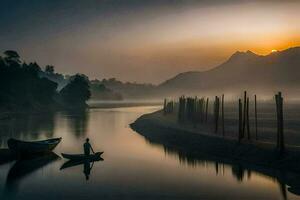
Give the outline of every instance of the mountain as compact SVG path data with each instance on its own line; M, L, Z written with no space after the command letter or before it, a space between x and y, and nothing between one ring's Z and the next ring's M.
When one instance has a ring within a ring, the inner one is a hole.
M275 52L265 56L258 55L250 51L244 52L236 52L224 63L210 70L201 72L188 72L182 73L166 81L159 85L160 91L168 91L174 94L180 94L208 92L240 92L244 90L251 90L257 92L271 92L279 90L283 91L287 91L300 94L298 87L300 83L300 47L295 47L282 51Z

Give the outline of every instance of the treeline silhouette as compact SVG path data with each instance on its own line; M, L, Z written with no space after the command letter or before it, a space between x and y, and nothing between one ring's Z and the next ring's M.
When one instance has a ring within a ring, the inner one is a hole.
M22 61L18 53L15 51L8 50L3 53L3 56L0 56L0 111L17 111L21 109L32 110L49 109L57 108L86 107L86 101L91 97L88 78L85 75L77 74L73 76L65 77L60 74L54 74L54 66L47 66L44 72L39 65L35 62L27 64L28 63ZM54 81L55 77L60 79L66 84L60 91L58 88L59 83Z
M110 93L110 97L115 100L126 99L147 99L160 98L162 94L158 93L157 92L157 88L155 85L143 83L129 82L124 82L120 81L115 78L112 78L106 79L105 78L101 80L96 79L91 81L93 85L99 85L106 88L106 90L104 90L103 94L108 93ZM104 95L98 95L100 98ZM99 87L95 89L100 89ZM95 94L92 91L93 95Z
M92 95L91 98L97 100L123 100L123 96L119 93L114 91L114 90L107 88L104 84L97 80L94 80L90 81L90 87Z

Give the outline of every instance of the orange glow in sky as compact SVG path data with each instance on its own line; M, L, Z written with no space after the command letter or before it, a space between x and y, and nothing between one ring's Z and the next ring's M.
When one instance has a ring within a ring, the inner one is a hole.
M105 7L105 3L100 3L91 7L99 9L103 8L100 13L97 9L91 17L84 14L91 12L91 8L82 6L70 14L67 10L63 10L58 13L43 18L37 15L44 12L35 13L34 19L44 19L43 23L28 20L29 24L21 17L18 23L24 22L23 26L29 28L24 28L18 31L14 29L21 25L14 25L11 29L7 28L7 35L0 35L1 50L16 49L25 60L38 62L43 65L50 64L54 65L58 71L65 73L73 73L74 71L86 74L92 78L104 78L113 77L125 81L130 81L159 83L179 73L187 71L201 71L210 69L224 62L236 51L245 51L249 50L257 54L266 55L276 50L280 51L291 47L300 46L300 1L254 1L237 3L236 1L209 3L190 1L169 5L160 3L152 5L129 6L125 4L118 8L119 4L114 4L112 11ZM71 18L77 19L72 23ZM8 27L9 23L1 26ZM120 9L117 13L114 9Z

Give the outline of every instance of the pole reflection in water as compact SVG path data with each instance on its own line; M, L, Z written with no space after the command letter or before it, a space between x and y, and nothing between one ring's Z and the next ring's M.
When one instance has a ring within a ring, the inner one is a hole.
M272 180L277 183L283 200L289 199L287 197L287 188L288 186L288 191L295 195L300 195L300 174L292 172L287 172L283 170L279 170L271 169L253 165L240 161L227 160L226 158L213 157L209 155L201 154L194 153L192 149L186 149L176 148L176 145L173 145L168 142L164 143L163 140L161 143L148 137L144 136L145 140L150 144L162 148L167 155L176 156L181 165L187 165L195 168L199 165L209 166L210 165L214 165L216 175L225 175L225 168L231 168L231 172L233 177L235 177L237 181L242 182L246 181L251 179L251 174L253 173L264 176ZM247 174L247 179L245 178L245 174Z

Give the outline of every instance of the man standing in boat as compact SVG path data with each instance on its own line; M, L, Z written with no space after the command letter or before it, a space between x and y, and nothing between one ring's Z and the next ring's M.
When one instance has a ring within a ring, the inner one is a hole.
M86 141L83 146L84 148L84 153L86 156L90 155L90 151L91 149L93 153L95 153L90 143L89 142L89 138L87 138Z

